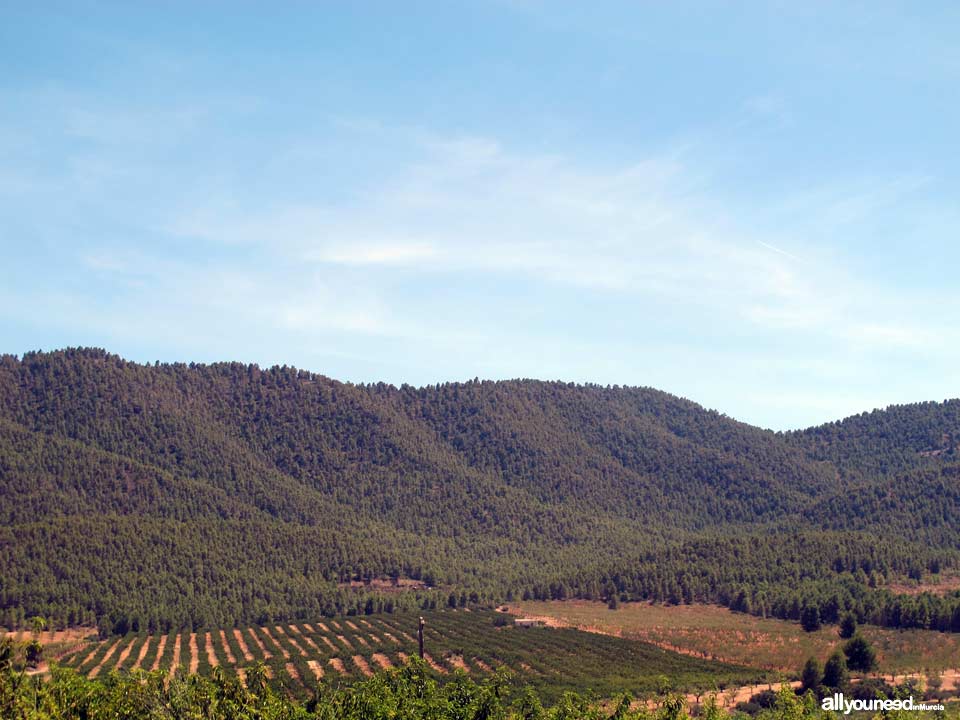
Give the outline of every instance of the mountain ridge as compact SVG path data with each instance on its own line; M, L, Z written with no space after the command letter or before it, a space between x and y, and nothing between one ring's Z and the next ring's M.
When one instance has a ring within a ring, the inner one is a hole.
M805 576L826 587L862 570L872 581L954 565L960 548L960 501L952 437L960 437L960 401L902 406L792 433L765 431L659 390L526 380L449 383L420 387L345 383L287 366L133 363L99 349L77 349L0 357L0 482L8 531L0 545L0 608L11 622L33 612L116 623L204 624L386 607L409 600L344 591L341 582L378 576L426 578L431 589L408 602L443 602L447 591L477 602L496 602L514 594L727 600L743 587L755 598L801 592ZM757 572L718 567L737 535L755 544ZM793 573L776 568L793 537L808 537ZM160 558L142 543L165 533L181 538ZM131 597L129 578L151 575L152 599ZM99 536L112 556L99 567L86 541ZM114 545L111 533L142 553L143 563ZM230 555L244 541L252 548L248 566ZM919 448L938 438L950 440L938 455ZM229 570L230 580L210 572L212 560ZM45 526L60 555L42 547ZM895 522L884 521L883 512L901 511ZM880 554L865 537L890 546ZM855 603L858 589L844 586L843 592ZM183 601L170 588L189 588ZM272 561L280 574L261 571Z

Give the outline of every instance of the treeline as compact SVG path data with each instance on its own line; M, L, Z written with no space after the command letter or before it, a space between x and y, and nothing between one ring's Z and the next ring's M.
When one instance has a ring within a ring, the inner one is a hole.
M488 604L525 597L718 602L748 612L791 618L810 605L828 619L836 606L866 621L897 626L952 627L956 597L891 598L881 589L895 580L954 572L960 565L960 487L952 440L960 435L957 403L913 405L799 433L779 434L755 428L657 390L529 381L451 383L421 388L346 384L292 368L243 365L135 364L100 350L75 349L0 359L0 625L43 614L59 624L95 622L108 631L214 627L449 604ZM411 577L427 587L410 593L348 589L345 582Z
M926 591L916 595L894 594L886 590L874 590L859 583L851 577L843 577L832 580L806 583L801 589L777 588L765 593L743 589L736 594L720 599L730 610L802 622L805 617L815 617L815 623L836 624L846 615L853 617L857 622L902 629L929 629L947 632L960 632L960 591L940 596Z
M32 615L48 616L55 625L97 624L106 632L192 630L315 619L320 616L367 614L417 608L489 606L505 600L570 598L674 603L717 602L742 612L798 620L806 607L816 607L824 623L835 622L843 612L852 612L860 621L895 627L927 627L954 631L957 596L894 596L882 587L891 579L905 576L923 559L910 544L891 542L882 546L867 544L865 536L830 533L788 534L690 540L670 545L599 543L556 548L534 543L518 551L508 539L476 538L467 546L452 538L424 538L388 529L339 527L336 531L278 523L200 520L189 523L146 518L108 517L84 519L63 519L0 530L0 562L4 568L0 625L19 626ZM413 578L427 587L413 591L345 587L349 581L369 581L376 578ZM944 561L928 550L926 564L939 567Z

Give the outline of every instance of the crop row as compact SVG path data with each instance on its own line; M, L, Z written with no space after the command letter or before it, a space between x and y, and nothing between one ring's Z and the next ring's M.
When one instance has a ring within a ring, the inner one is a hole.
M386 622L378 618L351 618L258 627L236 628L190 633L171 633L167 635L131 634L84 646L61 659L61 663L91 677L114 671L159 670L172 674L179 666L191 673L207 674L216 666L244 678L249 667L262 662L266 667L266 674L294 692L308 690L327 674L355 679L401 663L417 651L416 638L408 630L416 631L416 617L409 628L396 621ZM457 666L434 664L439 673L449 673Z
M263 662L267 677L294 695L305 696L324 678L350 681L402 663L417 652L417 616L405 614L327 619L299 623L152 636L129 635L89 645L61 660L89 677L112 671L159 670L172 674L179 666L192 673L208 674L216 665L244 680L250 667ZM516 628L507 617L491 612L444 611L426 615L425 660L440 677L458 670L481 676L500 666L508 667L549 697L565 688L604 693L628 689L638 693L655 690L663 675L672 677L678 688L710 688L759 679L757 672L675 654L644 643L567 629Z

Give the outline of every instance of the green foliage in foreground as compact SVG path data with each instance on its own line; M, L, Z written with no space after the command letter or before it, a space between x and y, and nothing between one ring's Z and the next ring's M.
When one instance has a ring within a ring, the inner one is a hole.
M662 698L655 708L633 707L628 695L606 708L569 693L547 709L530 687L516 688L510 675L502 671L479 683L460 673L444 684L438 683L420 661L378 675L362 683L346 688L322 688L307 704L297 704L274 692L266 682L262 665L251 669L245 686L216 669L210 678L179 673L168 682L164 673L139 671L132 675L113 673L101 680L88 680L72 670L54 666L49 680L26 676L0 660L0 716L6 720L120 720L124 719L287 720L557 720L688 720L692 715L681 695ZM755 715L762 720L794 720L836 717L820 710L812 693L798 698L789 688L779 692L772 707ZM706 720L721 720L726 714L711 695L695 714ZM885 717L897 720L907 713L888 713ZM951 711L942 717L960 717Z

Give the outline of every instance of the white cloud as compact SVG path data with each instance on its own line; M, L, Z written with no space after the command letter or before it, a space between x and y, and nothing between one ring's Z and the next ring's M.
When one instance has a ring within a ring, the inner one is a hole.
M722 312L763 332L818 335L838 345L897 349L916 347L941 334L937 328L926 326L896 299L877 300L878 289L852 271L842 249L818 241L832 227L847 229L858 216L917 188L918 178L890 179L795 193L763 214L783 221L790 230L781 235L760 231L740 209L718 201L718 180L671 157L656 157L614 168L583 167L559 156L512 153L491 138L434 138L418 134L422 157L392 179L350 203L279 206L259 212L201 208L176 221L175 232L220 243L242 243L265 248L327 274L337 266L390 270L407 274L427 273L514 276L514 282L546 283L594 292L614 292L624 297ZM390 313L395 323L402 320L403 300ZM370 292L383 292L371 279Z
M148 216L124 217L123 227L140 228L158 244L85 241L74 253L82 271L93 275L95 288L10 296L7 311L55 318L77 338L123 349L122 342L183 348L183 357L264 359L305 364L304 358L339 357L341 378L425 382L452 377L517 375L658 385L748 419L771 417L777 404L791 402L793 417L823 419L873 396L862 382L890 383L879 359L892 354L913 358L959 346L948 309L957 305L941 291L926 298L872 279L847 246L868 218L923 186L918 179L870 178L794 192L764 205L729 199L721 173L691 150L612 165L590 165L562 155L517 152L490 138L435 137L413 131L400 140L416 148L377 179L342 195L305 191L286 204L265 196L261 202L240 201L219 174L194 179L187 203L173 193L160 197ZM310 368L337 374L335 369L308 363Z
M405 265L429 260L436 255L435 249L428 244L413 239L407 244L397 241L397 238L392 238L392 242L358 242L350 246L320 250L314 253L306 252L305 259L315 262L354 265Z

